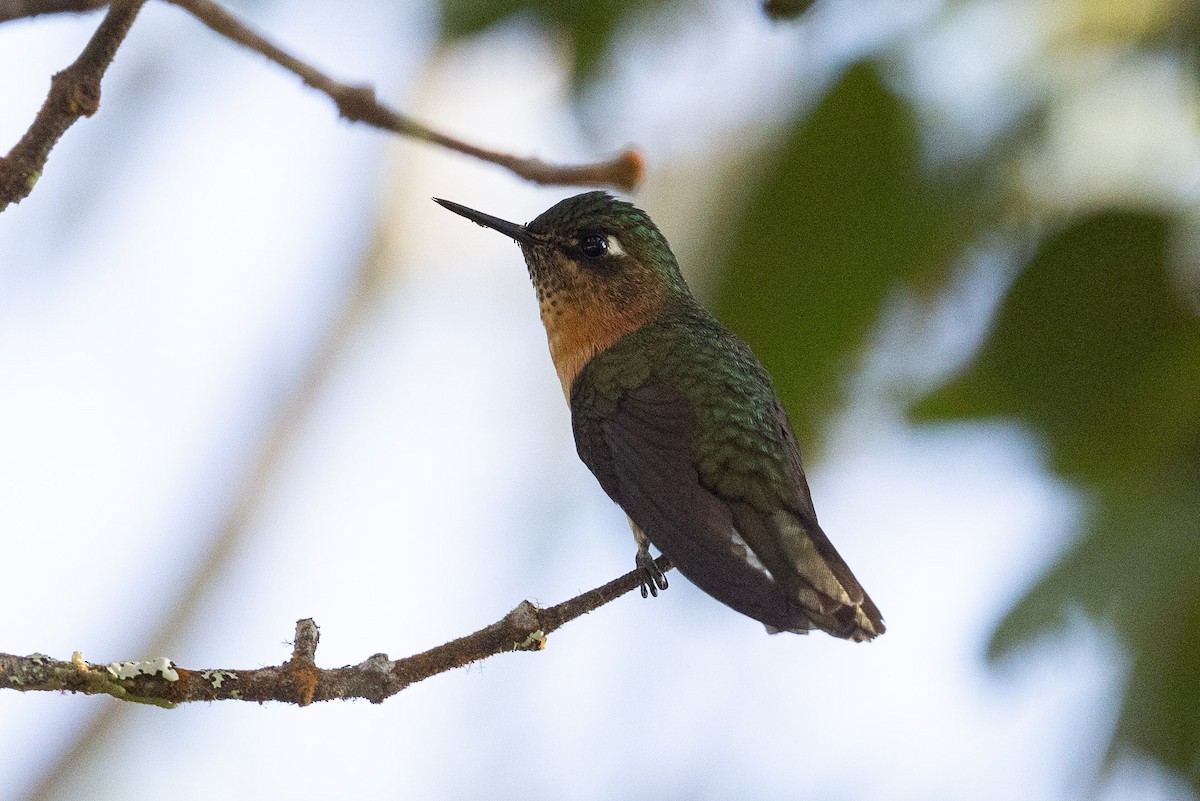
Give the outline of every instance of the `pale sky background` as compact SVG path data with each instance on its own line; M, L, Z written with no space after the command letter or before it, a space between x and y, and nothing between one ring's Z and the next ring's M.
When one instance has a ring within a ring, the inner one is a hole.
M177 9L151 2L108 73L100 114L73 127L56 149L34 194L0 219L0 651L108 661L134 658L207 544L277 399L296 379L384 213L383 258L393 280L352 340L231 566L212 588L170 658L189 668L250 668L286 660L295 619L312 616L321 627L320 665L353 664L378 651L407 656L492 623L524 598L551 605L633 568L634 547L623 517L575 456L569 423L518 249L428 202L433 194L523 222L575 189L533 188L490 166L339 122L330 103L274 67L210 34ZM911 430L879 387L910 379L933 353L944 372L980 333L953 312L983 308L998 280L967 264L955 303L930 325L899 322L880 334L882 353L856 381L869 391L839 421L809 479L824 526L886 615L888 635L861 647L820 635L772 637L672 574L671 590L653 602L629 595L553 634L544 653L507 655L425 681L376 707L363 701L298 708L230 703L131 709L93 761L60 785L56 798L1010 799L1189 798L1188 790L1150 764L1127 764L1097 789L1090 783L1111 729L1124 658L1103 632L1081 626L994 670L981 657L994 623L1066 544L1080 499L1046 475L1035 443L1011 426ZM435 18L423 3L343 2L242 7L271 38L343 79L373 82L387 101L481 144L563 161L599 158L632 141L644 148L652 171L635 200L653 215L686 263L715 221L706 168L822 93L849 57L926 25L925 49L902 55L904 84L964 143L983 141L1024 101L1007 78L1036 37L1019 29L1020 4L991 3L957 26L932 27L936 4L833 5L802 28L771 28L751 3L715 0L625 32L624 58L571 116L561 50L530 26L517 23L434 54ZM96 15L0 25L0 147L7 148L28 125L54 72L72 61L100 19ZM23 798L78 728L112 699L0 692L0 798ZM656 25L670 31L670 47L655 46ZM798 95L794 71L813 77ZM990 61L970 46L992 43Z

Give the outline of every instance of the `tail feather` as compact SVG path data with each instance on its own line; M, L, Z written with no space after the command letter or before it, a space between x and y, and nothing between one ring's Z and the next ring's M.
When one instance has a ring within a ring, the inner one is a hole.
M768 572L787 598L790 606L815 627L837 637L859 642L870 640L886 631L880 612L815 521L807 523L791 511L779 510L769 514L760 512L746 503L730 504L737 532Z

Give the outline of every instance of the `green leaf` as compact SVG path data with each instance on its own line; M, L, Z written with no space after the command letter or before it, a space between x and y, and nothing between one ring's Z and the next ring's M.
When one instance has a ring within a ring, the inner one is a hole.
M1014 283L984 346L967 371L917 407L919 420L1005 416L1024 422L1045 446L1051 466L1088 493L1090 510L1080 539L1007 615L989 643L989 659L1004 658L1030 639L1067 626L1076 611L1108 624L1130 651L1131 665L1118 722L1109 751L1110 758L1129 752L1143 753L1178 771L1200 791L1200 451L1200 321L1172 279L1169 224L1159 216L1110 210L1080 220L1046 242Z
M1074 609L1110 626L1130 652L1130 666L1118 721L1109 750L1110 763L1124 753L1142 753L1179 772L1200 791L1200 593L1196 590L1200 567L1200 442L1191 452L1181 451L1177 460L1139 470L1135 465L1125 481L1102 488L1096 495L1087 533L1056 566L1010 611L993 636L987 656L993 660L1010 656L1032 637L1068 626Z
M1171 280L1167 223L1161 217L1109 210L1077 223L1047 242L1015 282L1004 303L990 336L968 371L918 405L912 414L919 420L970 417L1011 417L1023 419L1048 443L1052 466L1066 477L1097 483L1128 464L1155 461L1195 429L1200 416L1200 335L1195 315L1186 307Z
M929 282L941 275L972 233L965 214L945 187L936 187L922 175L916 121L910 107L885 88L873 65L857 65L850 70L810 117L797 123L756 185L743 219L734 231L715 297L716 315L751 345L772 375L802 442L811 443L829 411L843 399L848 376L854 368L885 303L896 286Z
M1177 567L1188 572L1185 580L1163 582L1163 590L1152 599L1158 603L1144 605L1147 616L1138 622L1138 632L1126 631L1127 636L1137 635L1133 652L1133 662L1117 727L1109 754L1112 759L1127 751L1148 754L1179 773L1190 782L1194 790L1200 791L1200 679L1200 594L1196 593L1195 578L1200 561L1196 551L1200 536L1196 523L1200 510L1196 500L1200 484L1191 486L1191 496L1172 510L1191 516L1178 518L1171 538L1190 547L1186 559L1179 560Z
M1200 442L1193 453L1181 448L1176 457L1161 464L1131 465L1123 479L1092 489L1084 535L1010 611L995 632L988 648L988 658L995 661L1012 655L1025 641L1068 625L1072 610L1082 611L1092 619L1110 623L1130 645L1155 650L1177 634L1180 619L1190 613L1181 598L1197 595L1195 577L1200 569ZM1195 664L1200 666L1200 651L1194 651Z
M500 21L517 14L528 14L539 22L565 34L573 44L575 79L581 83L595 76L620 22L628 13L668 4L666 0L442 0L442 21L443 35L452 38L474 34Z

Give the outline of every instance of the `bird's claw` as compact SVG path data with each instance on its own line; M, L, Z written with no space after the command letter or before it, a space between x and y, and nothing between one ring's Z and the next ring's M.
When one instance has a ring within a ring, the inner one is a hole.
M642 575L642 580L640 588L641 596L645 598L652 596L657 598L659 591L668 589L668 579L648 552L638 552L636 560L637 566Z

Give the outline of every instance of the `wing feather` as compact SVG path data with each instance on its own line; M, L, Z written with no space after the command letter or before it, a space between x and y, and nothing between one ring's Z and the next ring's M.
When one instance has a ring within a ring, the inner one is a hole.
M796 572L802 580L827 599L835 602L832 609L826 608L825 612L831 612L844 636L857 640L869 640L886 631L882 615L818 523L801 460L799 446L783 406L776 401L774 413L775 419L784 435L784 444L793 491L789 499L782 499L781 508L770 515L777 542L781 542ZM818 625L831 633L837 633L817 620ZM844 593L835 592L839 587Z
M744 544L735 540L733 515L728 505L701 484L692 460L692 415L685 397L665 384L649 384L624 393L615 414L599 417L575 414L576 442L582 460L592 469L604 488L663 554L669 557L683 575L713 597L772 628L780 630L805 631L812 627L804 612L781 591L780 586L746 557Z

